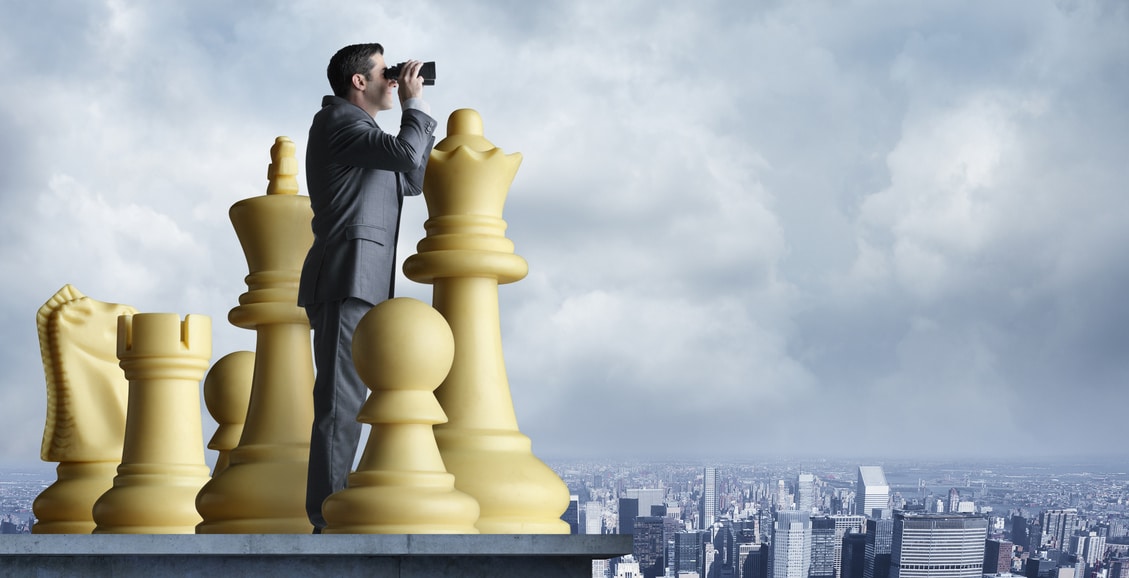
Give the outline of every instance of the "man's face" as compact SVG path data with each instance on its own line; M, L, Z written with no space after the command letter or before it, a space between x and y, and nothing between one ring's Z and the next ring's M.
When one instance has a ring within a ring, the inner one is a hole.
M366 81L365 99L378 110L388 110L394 107L396 100L397 81L385 79L383 75L386 68L384 57L380 54L374 54L371 59L375 65L369 73L369 77Z

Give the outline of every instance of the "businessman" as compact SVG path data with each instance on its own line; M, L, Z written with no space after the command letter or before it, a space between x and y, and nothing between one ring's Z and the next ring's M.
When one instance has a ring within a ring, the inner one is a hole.
M320 507L328 495L345 487L359 442L362 425L355 420L368 390L357 374L351 356L353 333L361 317L375 305L393 296L398 232L404 196L419 195L437 124L423 99L423 80L419 75L421 61L410 60L402 64L398 78L384 79L386 65L381 44L346 45L331 58L326 74L334 94L323 98L321 110L315 114L309 133L306 161L307 185L313 211L312 227L315 239L303 265L297 303L305 308L313 331L316 374L314 389L314 418L310 448L306 509L316 534L326 526ZM397 134L386 132L376 123L376 114L394 107L398 98L402 110Z

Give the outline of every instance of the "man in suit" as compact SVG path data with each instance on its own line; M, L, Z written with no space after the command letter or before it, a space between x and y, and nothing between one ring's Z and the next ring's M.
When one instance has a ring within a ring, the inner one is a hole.
M320 505L328 495L345 487L359 442L362 425L355 420L368 391L356 372L351 355L353 333L361 317L375 305L393 296L396 248L403 198L421 193L424 172L433 144L436 124L422 98L423 79L419 75L421 63L413 59L402 65L398 79L384 79L386 65L381 44L361 44L344 47L331 58L326 74L335 95L325 96L310 128L306 160L307 184L313 212L312 227L315 239L303 265L297 303L305 308L313 331L316 374L314 389L314 420L311 438L306 508L316 534L326 527ZM398 134L385 133L376 123L376 113L393 108L398 95L402 111Z

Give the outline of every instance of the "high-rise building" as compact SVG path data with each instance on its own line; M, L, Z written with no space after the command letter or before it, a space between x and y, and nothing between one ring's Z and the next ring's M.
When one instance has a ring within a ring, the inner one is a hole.
M594 559L592 562L592 578L607 578L610 571L610 567L609 560L605 559Z
M598 535L604 534L603 515L603 503L595 501L590 501L585 503L585 534Z
M1129 578L1129 558L1119 558L1111 561L1108 578Z
M777 510L787 510L792 509L792 500L788 491L784 480L778 480L777 487L774 499L774 504Z
M797 475L796 488L796 496L795 498L797 510L811 514L815 505L814 495L815 489L815 479L813 474L807 473L801 473Z
M1059 570L1057 562L1043 558L1029 558L1026 563L1025 568L1025 575L1029 578L1058 578Z
M703 482L703 495L701 503L700 522L699 529L707 529L712 525L716 518L718 510L716 469L712 467L707 467L704 469Z
M740 544L738 565L740 578L769 578L768 573L768 560L769 554L767 545L762 543L754 544Z
M836 572L836 535L835 520L828 516L814 516L810 517L811 525L811 560L808 574L809 578L836 578Z
M1040 518L1043 533L1049 537L1051 549L1065 550L1069 545L1070 538L1076 529L1077 519L1077 509L1073 508L1045 510Z
M1011 521L1011 533L1012 543L1017 547L1021 548L1026 552L1031 550L1028 539L1028 526L1026 518L1021 515L1013 515Z
M712 542L713 549L718 553L715 561L719 569L719 574L726 570L730 570L735 569L738 555L737 548L737 538L731 520L723 520L715 524L717 530L713 533Z
M807 578L811 564L811 520L809 514L793 510L777 511L772 541L772 548L769 563L772 578Z
M890 567L890 578L982 578L988 522L986 517L971 515L912 513L898 511L895 515Z
M867 519L866 541L864 549L864 563L863 578L888 578L890 574L890 561L892 548L893 526L893 519L889 518Z
M618 533L623 534L634 534L634 523L635 519L639 514L637 498L619 498L618 526Z
M957 513L960 501L960 494L958 489L954 487L950 489L948 503L945 511L949 513Z
M835 549L833 554L834 560L835 576L842 576L841 570L843 553L842 549L844 545L844 537L852 533L857 533L861 535L866 531L866 518L861 515L832 515L831 518L834 522L835 526ZM861 551L858 558L860 565L863 559ZM856 578L862 578L860 573Z
M612 578L640 578L641 574L637 560L632 556L630 555L619 558L615 566Z
M1012 542L1006 540L990 539L986 543L982 572L985 574L1002 574L1011 572L1011 564L1014 547Z
M576 495L571 495L569 504L565 511L559 518L569 524L570 534L575 535L580 533L580 518L579 497Z
M678 522L670 518L649 516L641 516L636 518L634 526L633 554L640 566L640 570L645 578L653 578L665 574L665 552L667 541L672 539L678 528Z
M736 574L737 578L768 578L769 560L768 544L761 544L745 543L743 544L737 544L737 562L736 566L737 570Z
M674 539L672 560L670 565L671 573L676 576L680 573L696 572L700 576L704 576L705 550L705 533L701 531L693 531L691 532L679 532L674 535Z
M1033 553L1043 547L1045 543L1045 537L1040 520L1035 519L1028 522L1027 526L1028 546L1027 551Z
M864 574L866 539L866 534L862 533L848 533L843 536L842 543L842 552L841 563L838 576L841 578L863 578Z
M1106 540L1104 536L1100 536L1097 532L1077 531L1070 539L1070 544L1066 551L1080 561L1092 566L1102 559L1105 550Z
M856 490L856 514L872 517L875 509L884 510L889 508L890 490L882 466L858 466L858 480Z
M665 505L665 500L666 490L662 488L629 488L624 491L623 497L630 498L634 498L638 500L637 510L639 516L647 516L652 515L653 507Z

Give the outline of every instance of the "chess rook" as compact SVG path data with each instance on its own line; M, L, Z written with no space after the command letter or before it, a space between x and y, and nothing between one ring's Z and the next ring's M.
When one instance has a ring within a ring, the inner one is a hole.
M519 153L507 155L484 138L481 117L474 110L462 109L450 114L447 137L435 146L428 164L423 187L429 216L425 224L427 236L417 244L417 253L405 260L404 273L410 280L433 284L433 306L446 318L455 338L455 354L451 371L435 393L449 421L435 427L435 435L446 469L455 476L456 488L476 499L481 509L476 527L484 534L567 534L570 526L559 518L569 504L569 489L551 469L531 453L531 440L519 431L504 363L499 317L498 284L515 282L525 277L528 267L524 259L514 254L514 244L503 235L507 225L501 217L508 190L522 159Z
M361 319L354 336L353 355L358 373L372 392L357 418L373 427L357 470L349 475L347 487L326 498L322 509L327 525L324 533L398 533L411 534L442 533L475 534L479 508L474 499L455 489L455 477L446 471L435 440L433 425L447 420L433 393L451 368L455 342L446 321L435 309L415 299L397 298L378 304Z
M304 309L297 305L297 291L302 263L313 240L309 198L297 195L295 144L287 137L278 137L272 149L267 194L234 203L229 214L248 262L247 291L239 297L239 305L229 312L229 321L236 326L257 331L251 394L245 422L238 445L230 451L228 467L214 477L197 497L197 507L203 519L196 533L309 533L313 531L305 510L305 492L313 406L313 371L310 326Z
M194 507L196 494L210 477L204 457L200 403L200 385L211 356L211 320L208 316L188 315L182 321L177 314L147 313L121 316L118 321L118 358L129 384L128 404L122 460L112 486L93 505L94 533L169 534L192 534L200 518Z

